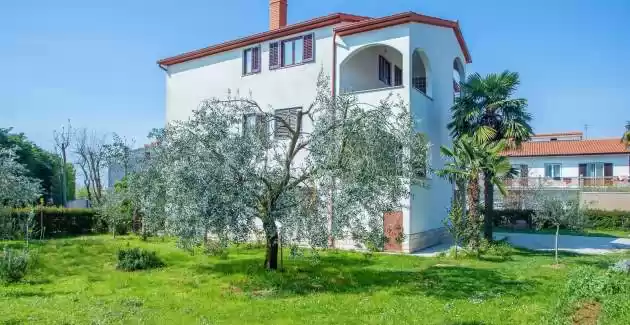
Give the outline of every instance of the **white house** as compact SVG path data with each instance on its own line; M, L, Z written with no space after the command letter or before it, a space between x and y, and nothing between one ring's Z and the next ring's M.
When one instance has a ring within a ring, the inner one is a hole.
M453 85L465 77L465 63L471 63L471 57L457 22L408 12L380 18L374 18L338 13L293 24L287 26L287 0L270 0L270 30L264 32L160 60L158 64L166 73L166 122L187 118L202 100L214 97L224 97L230 91L252 96L260 105L283 115L309 105L315 98L317 77L322 70L331 77L331 89L333 93L352 92L364 103L376 103L390 94L398 95L407 102L414 116L418 120L417 131L426 134L432 145L430 162L433 168L442 167L439 151L439 145L450 145L451 140L446 125L450 117L449 109L459 88ZM412 188L412 196L404 202L404 209L386 215L386 227L390 230L402 227L406 240L401 246L390 245L391 249L409 252L438 243L444 232L441 222L450 203L452 186L446 181L433 177L428 180L429 189ZM335 243L341 247L352 246L350 240ZM305 129L310 128L306 120Z
M584 139L582 132L569 132L563 133L538 134L517 149L505 151L504 154L509 157L513 167L520 171L521 180L512 180L509 185L513 187L534 186L561 187L576 188L586 186L630 186L630 150L618 138L606 139Z

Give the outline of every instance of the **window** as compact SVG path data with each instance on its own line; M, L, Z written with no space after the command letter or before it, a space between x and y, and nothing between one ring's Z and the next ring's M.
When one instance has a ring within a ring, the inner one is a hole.
M587 164L586 173L586 177L604 177L604 163L589 163Z
M562 177L561 176L561 164L545 164L545 177L558 178Z
M401 86L402 84L402 69L397 66L394 66L394 86Z
M378 70L379 76L379 80L385 83L386 85L391 86L391 63L386 59L382 56L379 55Z
M245 135L252 132L256 132L260 140L264 142L267 137L267 125L265 115L256 113L251 113L249 114L245 114L243 118L243 135Z
M287 138L291 136L289 129L289 126L292 130L297 131L298 118L301 116L301 107L296 108L282 109L275 111L274 130L274 134L276 138Z
M269 58L270 61L269 66L270 69L276 69L280 67L286 67L314 61L314 34L308 34L303 36L278 42L270 43L269 47L270 51Z
M243 52L243 75L253 74L260 72L260 46L246 49Z

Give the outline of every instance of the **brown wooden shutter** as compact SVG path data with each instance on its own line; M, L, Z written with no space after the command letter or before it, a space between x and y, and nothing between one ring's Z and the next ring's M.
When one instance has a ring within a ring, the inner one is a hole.
M280 47L278 42L274 42L269 44L269 69L276 69L280 66L280 62L279 59L280 55L279 50L280 52Z
M579 176L582 177L586 177L586 175L587 165L585 164L579 164Z
M309 62L314 60L314 34L308 34L303 37L303 62Z
M253 48L252 49L252 72L260 72L260 47L255 47Z

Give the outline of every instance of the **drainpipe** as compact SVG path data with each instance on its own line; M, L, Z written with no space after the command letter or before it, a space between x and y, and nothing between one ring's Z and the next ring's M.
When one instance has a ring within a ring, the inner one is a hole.
M331 76L332 80L331 82L332 86L332 94L333 98L335 97L336 93L336 32L333 27L332 48L332 72Z

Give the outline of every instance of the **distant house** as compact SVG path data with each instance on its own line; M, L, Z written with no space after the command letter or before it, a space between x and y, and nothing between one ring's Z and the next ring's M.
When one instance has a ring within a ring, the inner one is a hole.
M508 181L511 187L531 187L537 185L552 187L614 186L630 186L630 150L618 138L598 139L584 139L583 132L567 132L562 133L536 134L530 141L523 143L520 148L504 151L504 155L509 157L512 164L519 172L519 179Z

